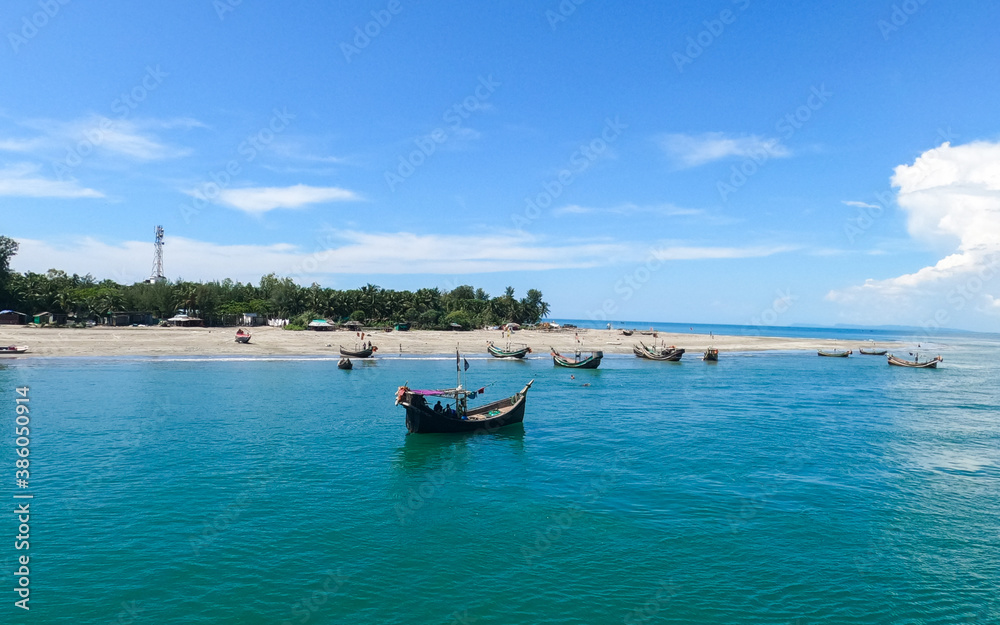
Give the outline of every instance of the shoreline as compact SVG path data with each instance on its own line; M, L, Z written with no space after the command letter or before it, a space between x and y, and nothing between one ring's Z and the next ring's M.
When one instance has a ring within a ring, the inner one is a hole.
M353 331L291 331L265 326L247 328L253 336L249 344L237 344L234 339L236 328L115 327L69 328L42 328L23 326L0 326L0 345L28 346L28 353L8 356L13 358L123 356L155 357L160 356L198 357L339 356L339 345L351 350L359 340ZM854 350L867 345L863 342L829 339L663 333L658 331L656 339L646 334L622 335L620 330L577 329L556 331L522 330L514 332L509 340L513 344L525 344L532 348L531 357L548 356L550 346L563 353L573 353L578 345L574 335L579 335L584 352L600 350L607 355L616 354L632 355L632 346L639 342L672 345L685 349L687 354L698 355L711 345L722 352L808 351L837 348ZM379 348L374 357L429 355L441 356L453 354L457 344L463 355L486 353L487 340L502 348L507 342L500 331L484 330L459 331L412 330L401 332L372 331L364 336ZM879 348L902 348L903 343L879 343Z

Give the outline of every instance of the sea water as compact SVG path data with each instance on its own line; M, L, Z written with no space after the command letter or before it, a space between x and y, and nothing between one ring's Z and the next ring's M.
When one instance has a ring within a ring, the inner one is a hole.
M31 492L30 551L15 551L16 516L5 512L0 563L4 563L2 623L499 623L1000 623L1000 378L992 339L951 343L939 370L889 368L884 357L818 358L814 352L724 353L712 364L689 352L679 364L608 355L594 372L557 368L541 353L521 362L469 355L468 388L486 387L484 402L509 396L533 378L524 424L481 435L408 435L393 395L400 384L426 389L454 385L454 357L379 358L340 372L334 359L17 359L0 363L0 411L4 420L0 457L8 510L18 493ZM30 488L20 491L14 484L14 389L28 386L31 411ZM14 607L15 557L30 552L30 615Z

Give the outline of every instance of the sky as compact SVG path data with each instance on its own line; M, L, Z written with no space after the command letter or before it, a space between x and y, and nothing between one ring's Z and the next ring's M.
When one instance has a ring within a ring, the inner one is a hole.
M267 272L338 289L371 283L398 290L473 284L497 295L508 285L542 290L555 318L758 325L907 325L996 331L1000 316L1000 39L994 36L1000 9L994 2L862 1L800 5L764 0L598 2L577 0L494 3L382 1L285 5L239 0L108 1L8 0L0 22L0 233L21 243L14 270L43 272L51 268L129 283L151 275L154 227L165 227L164 270L169 279L258 281Z

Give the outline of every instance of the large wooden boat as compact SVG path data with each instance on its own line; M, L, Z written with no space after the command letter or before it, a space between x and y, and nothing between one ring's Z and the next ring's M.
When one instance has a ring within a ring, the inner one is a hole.
M860 348L859 353L863 355L872 355L881 356L887 354L887 350L883 349L876 349Z
M843 351L841 350L829 350L831 351L818 350L818 355L825 357L840 357L845 358L850 356L853 352L850 350Z
M28 352L28 346L2 346L0 349L0 354L22 354Z
M621 329L621 334L625 336L632 336L633 334L633 330L627 329L623 329L622 331Z
M703 360L709 362L717 362L719 358L719 351L717 348L709 347L704 351Z
M236 333L235 338L235 342L245 344L250 342L251 336L250 332L244 331L241 327Z
M914 356L915 360L911 361L888 354L887 359L889 365L895 366L915 368L937 368L938 363L944 361L940 355L935 358L927 361L920 361L918 354Z
M651 360L662 361L669 361L674 362L679 361L685 352L684 348L677 348L674 346L658 348L655 345L651 347L646 345L640 341L638 345L633 345L633 352L638 357Z
M350 370L354 367L351 359L345 356L340 358L338 362L338 369L345 370Z
M497 348L491 340L488 344L488 353L497 358L506 358L523 359L528 353L532 353L530 347L524 345L515 348L508 344L504 349Z
M468 408L467 399L473 399L483 390L469 391L460 385L456 388L437 390L413 390L405 386L399 387L396 396L396 405L403 405L406 410L406 427L410 433L462 433L487 432L502 427L523 422L526 402L526 395L535 380L531 380L515 395L474 408ZM454 408L449 402L447 408L441 407L439 398L454 400ZM437 399L437 404L432 408L427 401Z
M557 366L570 368L589 369L594 369L598 368L603 357L603 351L598 351L591 352L589 356L583 357L580 352L576 352L575 357L572 359L563 356L553 348L550 348L554 363Z
M366 348L356 351L348 350L340 346L339 349L340 354L344 356L359 358L366 358L371 357L374 352L378 350L377 345L370 348Z

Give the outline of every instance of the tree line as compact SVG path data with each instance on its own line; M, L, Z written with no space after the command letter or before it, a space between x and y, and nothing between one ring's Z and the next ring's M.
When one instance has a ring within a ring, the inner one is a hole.
M53 269L44 274L11 271L9 265L18 248L17 241L0 235L0 308L32 314L47 312L74 316L78 320L101 320L116 312L147 312L158 318L169 318L180 311L204 319L211 325L234 323L235 316L251 312L270 318L289 319L291 329L303 328L311 319L354 320L371 326L407 322L421 328L442 329L457 324L467 329L511 322L522 324L536 324L550 312L539 290L531 289L521 299L515 298L515 288L507 287L503 295L492 297L482 289L465 285L446 291L435 288L424 288L414 291L385 289L373 284L346 290L324 288L315 283L306 288L273 273L262 277L257 285L227 279L209 282L170 281L124 285L108 279L98 281L90 275L80 276Z

